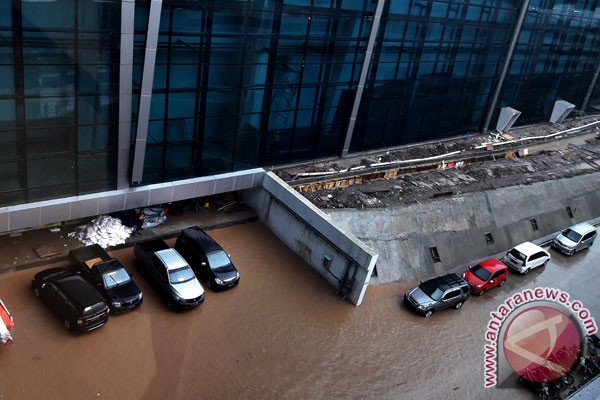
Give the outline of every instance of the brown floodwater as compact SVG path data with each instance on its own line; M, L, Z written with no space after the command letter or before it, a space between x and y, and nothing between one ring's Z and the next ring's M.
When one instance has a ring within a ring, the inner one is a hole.
M105 326L91 333L76 335L66 332L57 318L30 293L30 278L42 267L0 276L0 295L15 316L14 345L0 349L0 399L344 399L508 399L533 397L522 389L483 389L483 332L491 311L513 290L511 283L483 297L469 300L461 310L446 310L426 319L412 314L402 306L402 295L410 284L392 284L368 288L362 306L357 308L334 297L335 290L280 242L266 227L257 222L210 231L211 235L225 247L242 275L239 287L220 293L207 292L205 304L188 312L171 312L135 268L132 247L113 252L126 266L144 292L144 304L140 309L124 315L112 316Z

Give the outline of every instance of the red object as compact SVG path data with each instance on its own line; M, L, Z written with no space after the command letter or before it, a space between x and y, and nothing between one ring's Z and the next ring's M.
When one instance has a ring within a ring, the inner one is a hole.
M508 276L508 269L506 265L497 259L491 258L469 268L464 274L464 278L469 284L472 294L481 295L487 290L497 286L502 286L505 282Z
M14 321L10 313L4 303L0 299L0 344L7 345L13 342L12 336L10 331L14 326Z

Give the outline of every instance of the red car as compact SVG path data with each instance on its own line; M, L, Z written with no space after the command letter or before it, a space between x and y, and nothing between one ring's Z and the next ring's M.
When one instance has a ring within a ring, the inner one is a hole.
M13 341L12 336L10 331L14 326L14 322L12 317L10 313L2 301L0 299L0 344L5 345L11 344Z
M472 293L476 295L483 295L487 290L497 286L503 286L506 281L508 274L508 267L503 263L497 259L491 258L469 268L463 275L464 278L468 283Z

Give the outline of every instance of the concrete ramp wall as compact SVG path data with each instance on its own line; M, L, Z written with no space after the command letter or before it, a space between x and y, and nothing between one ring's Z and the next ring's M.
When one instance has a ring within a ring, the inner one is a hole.
M290 187L273 173L266 173L261 186L244 191L244 200L257 214L260 221L264 224L283 242L315 270L336 289L336 293L356 305L360 305L369 282L370 277L377 260L377 255L363 243L351 234L341 230L331 221L331 217L321 211Z
M417 280L455 270L462 265L495 254L505 252L518 243L538 239L581 221L586 221L600 216L600 172L566 179L546 181L523 186L508 187L479 193L473 193L395 208L356 210L352 209L326 210L341 228L352 233L378 253L379 257L371 283L382 283L405 280ZM431 248L435 248L439 257L439 261L434 260ZM567 206L573 214L570 218Z

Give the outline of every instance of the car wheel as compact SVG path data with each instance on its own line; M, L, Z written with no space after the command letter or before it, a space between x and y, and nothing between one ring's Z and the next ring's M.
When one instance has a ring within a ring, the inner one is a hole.
M484 289L480 291L478 295L479 296L483 296L483 294L487 291Z
M431 317L433 313L433 310L428 310L425 314L424 316L427 318Z
M456 309L460 309L462 307L463 303L461 300L460 302L459 302L454 306Z
M40 297L40 293L38 288L34 288L33 292L36 297Z
M549 260L548 258L543 264L542 266L544 267L548 264Z
M69 321L67 320L65 320L64 323L64 327L68 330L72 329L71 328L71 325Z
M530 269L526 269L523 273L523 275L527 275L528 274Z
M503 286L506 282L506 278L505 280L501 281L499 285L499 286Z

